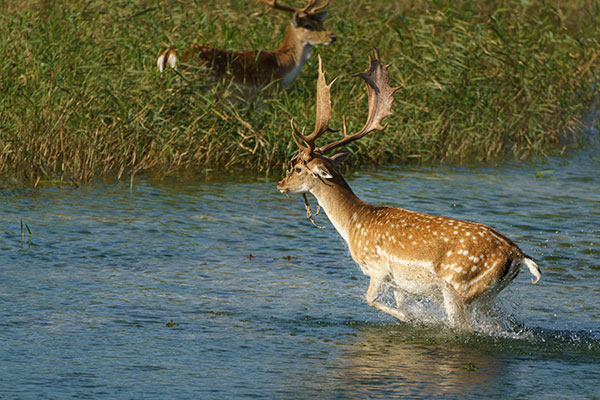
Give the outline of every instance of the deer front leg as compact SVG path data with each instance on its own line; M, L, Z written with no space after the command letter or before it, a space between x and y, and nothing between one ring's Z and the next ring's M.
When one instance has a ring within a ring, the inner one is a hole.
M377 298L381 292L381 288L385 280L385 275L378 275L374 273L371 273L370 281L368 289L366 295L366 300L369 305L374 307L380 310L393 316L402 321L406 321L407 319L406 315L402 312L379 301L377 301Z

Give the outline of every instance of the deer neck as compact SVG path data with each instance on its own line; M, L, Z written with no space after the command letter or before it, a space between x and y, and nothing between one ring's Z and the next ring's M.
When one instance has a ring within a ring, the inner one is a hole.
M319 204L325 212L337 231L348 244L349 242L349 229L352 222L353 215L358 215L363 209L372 207L358 198L344 180L340 176L341 180L340 184L328 181L324 181L316 188L310 191L316 197Z
M307 42L299 39L291 22L287 30L284 40L281 44L274 52L276 59L277 66L282 70L281 77L281 89L285 88L288 85L297 77L305 63L310 59L312 46Z

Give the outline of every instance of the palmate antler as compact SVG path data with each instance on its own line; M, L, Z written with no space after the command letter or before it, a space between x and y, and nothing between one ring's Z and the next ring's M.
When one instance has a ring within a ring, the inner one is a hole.
M368 69L361 73L354 75L360 77L364 80L367 87L368 97L368 105L369 109L367 121L360 131L351 135L345 135L345 137L339 140L320 147L316 150L323 154L334 149L345 145L351 142L359 139L374 130L383 130L386 126L381 126L381 121L386 117L392 114L391 108L394 98L394 94L400 87L393 88L389 86L388 71L389 64L384 66L380 63L380 59L378 50L374 49L375 59L369 57L370 65Z
M328 126L331 115L330 89L337 78L333 80L330 84L327 85L322 67L322 63L320 55L318 56L319 70L317 83L316 106L316 114L315 127L313 133L307 136L305 136L297 131L293 123L293 119L291 120L292 132L294 140L299 147L301 149L308 155L314 151L315 147L315 140L327 131L336 132ZM301 139L307 146L303 146L297 139L297 138Z
M349 135L345 134L344 138L317 148L315 144L316 139L327 131L336 132L328 126L331 113L330 96L330 89L335 79L328 85L326 82L319 56L319 73L317 85L317 104L315 128L312 134L305 136L297 131L292 121L292 133L297 145L309 156L315 152L323 155L331 150L345 145L361 138L374 130L381 130L386 127L381 125L381 121L392 113L391 108L394 98L394 92L400 88L393 88L389 86L388 71L389 64L385 66L381 64L378 50L374 49L374 58L369 57L370 65L364 72L354 75L360 77L364 80L367 87L369 112L366 123L359 132ZM296 138L300 139L307 145L303 147Z
M275 9L280 10L294 12L313 13L321 9L326 7L329 3L329 1L327 1L323 4L317 7L316 6L317 0L310 0L306 6L302 9L280 4L275 0L267 1L269 0L257 0L260 2L270 6Z

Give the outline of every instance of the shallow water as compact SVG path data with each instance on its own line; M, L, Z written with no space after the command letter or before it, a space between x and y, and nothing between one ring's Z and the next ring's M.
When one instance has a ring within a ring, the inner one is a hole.
M270 179L182 177L161 180L137 178L131 192L127 183L97 184L87 187L0 191L0 398L389 398L432 397L455 398L597 398L600 386L600 159L597 146L566 158L537 163L508 163L496 168L392 167L347 174L349 183L363 200L487 223L513 239L540 264L543 274L540 284L532 286L526 270L497 299L512 327L509 331L461 334L440 323L405 325L368 306L363 299L369 281L350 257L344 243L324 217L316 218L329 229L317 230L306 220L301 199L283 197Z

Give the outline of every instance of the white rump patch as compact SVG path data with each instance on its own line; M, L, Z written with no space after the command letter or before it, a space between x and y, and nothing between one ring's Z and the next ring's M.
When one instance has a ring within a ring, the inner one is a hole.
M172 68L175 69L177 61L177 57L175 53L170 53L167 60L167 64Z
M158 57L157 62L157 67L161 73L163 72L164 68L163 69L164 63L164 61L163 63L165 56L162 54Z
M156 63L158 68L161 73L164 71L166 65L174 69L176 65L177 61L177 57L176 54L169 51L166 51L167 55L166 64L165 61L165 53L161 54L158 58Z

